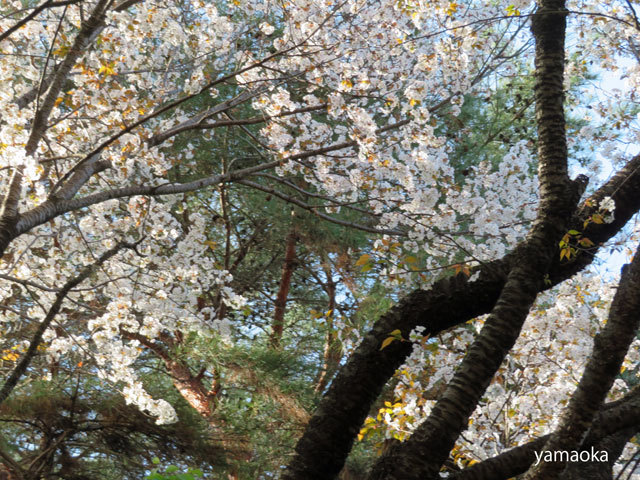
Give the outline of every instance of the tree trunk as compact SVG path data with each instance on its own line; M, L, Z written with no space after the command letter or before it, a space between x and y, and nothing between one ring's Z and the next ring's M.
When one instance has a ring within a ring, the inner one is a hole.
M291 227L286 239L285 253L280 284L276 299L274 316L272 324L272 332L270 338L270 343L273 348L279 348L281 343L284 327L284 317L288 295L290 288L292 275L296 267L295 254L295 249L297 240L297 236L294 227Z

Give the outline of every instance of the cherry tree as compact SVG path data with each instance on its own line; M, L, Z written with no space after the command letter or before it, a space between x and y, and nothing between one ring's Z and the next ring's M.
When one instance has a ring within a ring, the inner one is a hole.
M309 273L328 295L324 365L316 380L316 391L327 390L310 420L307 412L272 385L263 389L306 426L282 478L323 479L338 476L356 438L378 427L391 442L373 468L369 478L437 478L442 466L483 461L455 474L461 478L508 478L528 471L540 451L578 450L599 445L617 459L638 423L637 391L617 373L637 368L637 257L624 271L616 288L593 273L581 273L618 233L620 245L631 246L637 232L625 227L639 209L638 158L618 146L637 143L638 23L634 2L542 1L492 2L322 0L205 2L181 0L157 4L142 0L46 1L39 4L5 1L0 22L0 112L0 178L4 191L0 216L1 286L5 359L13 364L0 391L1 404L21 382L43 344L51 366L79 354L90 355L97 376L162 425L178 420L172 403L149 394L140 374L144 356L159 358L178 392L217 432L224 432L224 420L216 414L220 374L205 362L198 371L181 350L193 339L232 344L260 293L259 281L238 283L239 267L258 242L264 223L253 221L251 234L236 227L246 221L237 200L256 193L288 204L291 210L334 226L366 233L372 246L352 262L364 273L373 271L400 292L412 289L364 335L347 327L338 309L335 275L348 280L349 247L307 248L313 259ZM483 126L463 124L465 103L491 96L517 81L530 100L513 95L514 125L535 102L535 136L488 129L468 160L459 147ZM272 350L281 350L286 307L303 225L291 219L269 339ZM552 478L581 467L541 461L527 473L527 478ZM625 79L627 87L600 92L586 84L594 71ZM250 461L252 449L219 434L231 461ZM376 416L375 401L393 376L396 397ZM619 169L605 182L596 176L603 163ZM342 367L334 343L340 340L350 354ZM235 376L249 378L251 367L235 368Z

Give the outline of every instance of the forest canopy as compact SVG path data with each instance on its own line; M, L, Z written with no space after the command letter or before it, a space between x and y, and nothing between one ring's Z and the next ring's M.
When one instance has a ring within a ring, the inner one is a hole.
M640 205L640 33L639 2L444 0L60 0L1 0L0 15L0 479L37 480L212 478L310 480L541 479L639 479L640 263L637 216Z

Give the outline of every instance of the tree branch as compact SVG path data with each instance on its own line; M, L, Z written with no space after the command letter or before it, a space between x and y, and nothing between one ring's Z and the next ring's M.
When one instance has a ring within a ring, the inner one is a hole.
M36 354L44 333L60 310L64 300L68 293L75 287L85 280L100 266L115 255L124 248L134 249L136 245L124 242L122 242L102 254L94 263L83 268L77 276L66 282L56 295L54 302L33 335L27 350L9 376L0 390L0 404L2 404L10 394L26 370Z
M63 6L72 5L80 2L83 0L73 0L59 1L47 0L37 7L29 14L7 30L0 35L0 42L1 42L10 36L14 32L27 23L31 20L41 12L46 9L58 7Z
M379 319L347 362L339 371L317 409L296 448L296 454L282 477L288 480L333 479L341 469L362 423L385 384L411 351L411 346L406 342L395 342L380 352L380 346L390 332L400 329L405 339L416 326L425 326L425 333L434 336L447 329L489 312L495 304L513 260L512 254L477 268L479 279L470 282L462 275L446 278L437 282L428 290L415 290ZM580 254L574 260L561 262L557 250L549 268L549 280L540 287L545 290L569 278L589 265L602 244L612 238L640 209L640 155L631 160L576 211L568 228L579 230L595 244L594 248ZM615 218L611 224L590 224L584 229L583 220L598 210L597 204L604 196L611 196L616 203Z

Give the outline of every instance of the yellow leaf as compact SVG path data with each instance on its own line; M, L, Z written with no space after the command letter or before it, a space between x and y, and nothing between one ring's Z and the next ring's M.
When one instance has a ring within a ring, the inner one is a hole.
M353 87L353 83L348 79L346 79L342 81L341 84L345 89L350 89Z
M19 358L19 354L12 352L9 350L5 350L3 353L2 360L11 361L15 361Z
M447 15L452 16L458 9L458 4L455 2L450 2L448 7L446 11Z
M52 51L52 52L54 55L62 57L62 56L66 56L70 49L70 45L64 45L60 47Z
M584 247L590 247L594 246L594 243L588 238L585 237L579 240L579 244Z
M392 343L396 338L392 336L387 338L382 342L380 349L381 350L382 350Z
M604 222L602 215L598 214L594 214L591 218L594 223L599 224L603 224Z
M363 254L357 261L355 265L356 266L360 266L365 264L369 262L370 256L369 254Z
M417 262L417 258L414 256L408 256L405 258L405 262L408 263L415 263Z
M108 64L104 64L99 68L98 72L99 74L103 74L106 76L110 75L114 75L116 73L113 67L112 63Z
M510 4L512 5L507 6L506 11L507 11L507 15L510 16L520 15L521 12L514 6L516 5Z

